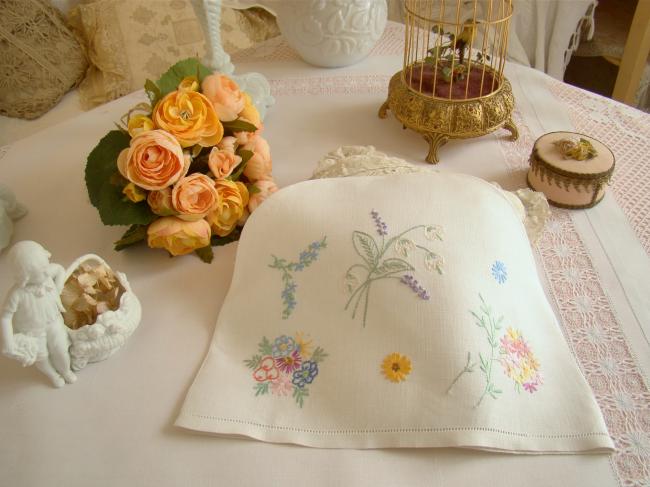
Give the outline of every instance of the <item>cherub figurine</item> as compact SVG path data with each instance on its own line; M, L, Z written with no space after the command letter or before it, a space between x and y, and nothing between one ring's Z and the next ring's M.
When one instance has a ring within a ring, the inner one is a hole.
M16 282L6 297L0 320L0 329L3 343L2 350L3 354L18 361L24 366L34 365L50 379L55 387L61 387L66 383L76 382L76 375L71 371L69 351L70 342L62 315L63 308L60 298L65 279L65 272L62 266L48 262L51 254L35 241L22 241L15 244L9 252L9 257L14 269Z

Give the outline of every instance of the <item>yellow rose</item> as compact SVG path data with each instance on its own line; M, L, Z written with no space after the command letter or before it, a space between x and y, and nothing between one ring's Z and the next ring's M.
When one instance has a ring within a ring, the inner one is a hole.
M255 182L252 187L256 188L256 192L251 192L248 205L248 209L251 213L255 211L259 205L263 203L269 196L277 191L278 187L272 179L263 179Z
M203 94L193 91L187 90L183 91L175 91L165 96L156 106L153 113L153 120L156 126L170 133L177 138L183 148L197 144L203 147L207 147L215 145L222 139L224 130L210 101Z
M145 192L130 181L123 189L122 192L131 202L137 203L144 200L147 196Z
M205 247L210 244L210 225L203 219L195 221L186 221L173 216L168 216L159 219L150 224L147 230L147 242L150 248L165 248L170 254L175 256L187 254L197 249Z
M178 181L172 190L172 204L174 209L179 213L178 217L184 220L192 221L204 218L209 213L213 211L220 203L220 197L212 179L205 175L200 173L194 173Z
M161 190L150 192L147 197L147 201L154 214L161 216L168 216L177 214L172 205L172 190L170 186Z
M210 223L213 233L219 236L225 236L232 232L243 213L248 200L248 191L243 183L226 180L216 180L215 185L221 199L221 203L214 211L205 218Z
M245 103L243 110L239 113L239 117L253 124L259 129L261 125L261 118L259 113L257 109L253 103L251 97L247 93L243 92Z
M248 150L253 152L253 156L248 161L244 170L244 175L252 182L262 179L267 179L270 177L272 169L272 163L269 146L265 139L258 135L251 138L247 144L243 145L243 149Z
M128 119L128 133L133 137L141 133L155 129L154 128L154 124L152 120L148 116L142 115L137 115Z
M178 141L168 133L162 130L151 130L139 134L131 139L129 148L122 150L118 157L117 164L119 172L128 180L141 188L152 191L162 189L173 184L186 174L190 163L189 156L185 155Z
M178 86L178 91L198 91L199 87L199 83L197 77L193 76L189 76L184 78Z
M221 121L232 121L238 118L238 114L245 108L245 102L244 93L240 91L238 85L231 79L225 75L213 74L204 78L201 87L203 93L212 104L218 116Z
M224 179L231 175L234 169L242 160L241 156L239 156L228 150L221 150L217 147L213 147L209 155L208 164L210 170L214 175L216 179Z

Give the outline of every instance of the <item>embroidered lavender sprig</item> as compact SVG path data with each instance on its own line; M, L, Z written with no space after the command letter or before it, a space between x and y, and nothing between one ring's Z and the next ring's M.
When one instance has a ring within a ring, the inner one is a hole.
M409 274L405 274L399 281L407 285L413 292L417 294L420 299L425 300L429 300L430 296L425 288L423 288L413 276Z
M371 215L375 223L377 232L380 236L386 236L388 233L388 228L386 224L381 217L377 211L373 209L371 212Z
M308 248L300 253L298 262L289 262L285 259L278 258L272 254L273 262L268 266L282 271L282 280L284 285L281 296L284 307L282 313L282 319L288 319L291 314L297 305L297 301L295 295L297 287L292 273L302 271L318 259L320 251L327 247L326 236L319 241L315 241L309 244Z

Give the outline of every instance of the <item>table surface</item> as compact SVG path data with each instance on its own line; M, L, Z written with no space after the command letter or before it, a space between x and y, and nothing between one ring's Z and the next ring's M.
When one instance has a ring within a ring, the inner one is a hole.
M647 375L650 365L650 227L647 222L650 206L650 116L617 103L573 88L531 69L511 64L506 68L517 102L515 117L521 136L517 142L508 142L505 131L466 141L452 141L440 150L440 170L470 173L501 184L506 190L524 187L528 156L537 135L554 130L573 130L594 136L610 146L617 159L613 183L603 202L589 211L556 210L534 250L545 287L576 360L595 393L618 451L612 455L511 455L450 449L324 450L194 434L172 426L184 397L204 357L232 274L237 244L216 249L214 262L208 266L192 256L170 259L163 253L140 247L116 254L111 246L124 229L102 226L86 194L83 176L86 155L121 115L145 96L139 91L1 149L2 179L31 210L17 225L15 238L40 241L64 267L81 254L92 252L103 256L114 269L125 271L143 306L143 322L125 346L110 360L86 367L75 385L54 391L35 368L22 368L15 362L0 357L0 471L5 485L296 485L307 482L316 485L476 485L489 484L641 486L650 484L650 397ZM341 145L375 145L378 150L420 164L426 152L425 142L414 132L404 131L395 119L379 120L376 112L385 98L389 77L401 67L403 29L391 23L369 58L356 65L331 71L304 65L280 37L237 57L238 72L257 71L268 76L277 102L265 120L265 134L272 148L275 178L282 187L308 178L321 156ZM5 252L0 257L0 294L11 286Z

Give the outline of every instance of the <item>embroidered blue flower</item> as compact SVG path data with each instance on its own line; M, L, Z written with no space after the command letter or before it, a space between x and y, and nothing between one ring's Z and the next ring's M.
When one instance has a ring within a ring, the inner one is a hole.
M311 361L307 361L302 364L300 369L294 372L293 375L292 383L296 386L300 388L304 387L307 384L311 384L315 378L318 374L318 363Z
M503 284L507 279L507 269L505 265L502 261L497 260L493 264L491 268L491 272L494 278L499 284Z
M291 354L296 349L296 345L295 340L291 337L285 335L281 335L275 339L274 343L272 347L272 353L273 357L285 357Z

